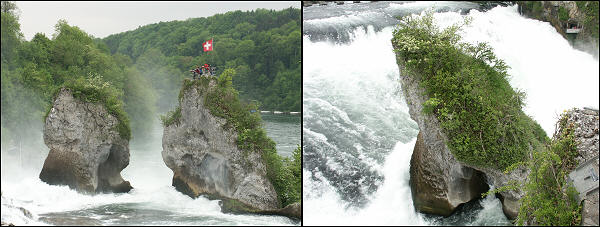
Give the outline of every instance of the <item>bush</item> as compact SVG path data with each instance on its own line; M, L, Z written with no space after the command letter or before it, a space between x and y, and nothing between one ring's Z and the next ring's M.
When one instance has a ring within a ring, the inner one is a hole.
M419 81L429 99L424 103L423 110L424 114L433 114L439 121L444 132L448 137L447 144L454 156L459 160L470 165L493 168L503 170L512 164L525 160L531 144L537 150L547 138L542 129L530 118L521 111L525 94L512 89L507 79L508 75L506 71L508 67L501 59L497 59L491 48L485 42L474 45L459 42L461 37L457 34L462 25L454 25L440 31L433 21L433 13L430 11L420 18L402 17L401 24L395 29L392 41L398 64L405 67L405 73ZM464 23L469 24L468 18Z
M596 42L598 42L599 36L599 22L598 24L599 18L599 1L576 1L576 4L580 12L583 12L584 18L583 25L585 32L589 32L591 37L595 39Z
M560 6L558 10L558 12L559 20L563 21L567 21L569 18L569 16L567 10L562 6Z
M567 115L563 113L559 122L561 130L555 139L546 149L533 153L533 159L527 164L531 172L524 187L526 194L522 199L519 214L517 220L517 224L521 225L525 224L532 225L558 225L562 226L573 225L579 225L581 218L581 207L576 197L577 192L566 180L569 173L576 168L577 145L573 133L575 125L567 125Z
M179 124L181 116L181 108L179 105L174 111L170 111L165 114L167 115L161 115L160 117L163 127L166 127L175 123Z

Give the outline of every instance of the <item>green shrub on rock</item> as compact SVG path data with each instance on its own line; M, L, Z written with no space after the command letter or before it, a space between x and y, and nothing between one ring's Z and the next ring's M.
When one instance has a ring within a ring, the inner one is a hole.
M436 116L448 138L447 144L453 154L457 159L470 165L493 168L503 170L512 164L525 160L531 146L538 150L547 137L538 124L522 112L525 93L512 89L508 81L507 65L495 56L490 46L485 43L472 44L459 42L461 38L458 32L463 25L454 25L441 30L434 24L432 11L430 11L418 19L410 16L402 18L401 22L394 32L392 42L394 49L398 54L397 63L404 67L405 73L419 81L429 99L424 103L423 112ZM464 24L469 23L468 18Z
M99 103L103 105L110 114L117 118L118 122L117 129L122 139L131 140L131 130L128 116L123 107L123 103L120 97L124 96L121 90L118 90L108 82L104 81L102 77L91 73L88 78L80 77L66 81L63 85L63 87L70 89L74 98L84 102L93 103ZM52 107L53 106L49 105L44 118L45 120ZM60 87L55 90L53 97L56 97L60 91Z
M568 117L564 112L559 121L561 131L548 147L548 149L541 150L533 153L533 158L527 164L531 172L526 183L523 183L526 194L521 201L520 211L517 220L517 224L522 225L558 225L562 226L573 225L579 225L581 221L581 206L576 198L577 192L572 185L568 184L567 180L567 176L578 164L575 158L577 155L577 144L574 138L574 132L575 124L566 125Z

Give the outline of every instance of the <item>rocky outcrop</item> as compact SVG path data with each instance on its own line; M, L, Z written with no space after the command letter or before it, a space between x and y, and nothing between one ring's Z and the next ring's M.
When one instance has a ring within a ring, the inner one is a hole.
M207 93L213 89L217 89L216 79L201 78L196 84L185 80L180 103L180 117L172 124L165 126L163 136L163 149L162 154L165 164L174 171L173 184L177 190L192 197L203 195L214 198L222 199L226 203L232 204L224 207L230 207L235 211L275 210L280 207L275 190L266 175L266 165L258 152L246 152L237 147L236 141L238 135L234 130L226 126L226 119L214 116L204 104Z
M448 216L453 212L458 205L479 197L481 193L487 192L489 188L485 181L485 176L480 172L471 168L464 166L457 162L453 156L449 153L438 149L446 147L445 145L432 143L426 144L424 138L424 132L419 132L410 163L410 179L409 183L412 189L413 200L415 208L424 213L434 214ZM434 133L431 137L437 137L436 143L443 142L441 133ZM445 165L440 165L440 163L448 163ZM434 139L429 138L431 142Z
M528 174L525 167L521 167L507 174L495 169L470 166L457 160L452 154L447 145L447 136L443 133L439 122L435 116L423 114L423 104L428 98L418 79L419 75L408 75L403 64L399 60L400 76L403 93L409 107L409 113L412 119L419 125L420 133L412 156L410 170L410 182L415 208L421 212L449 216L458 205L479 197L481 193L486 192L488 183L496 187L504 186L512 180L519 182L524 182ZM521 191L509 190L500 193L504 214L511 219L515 219L519 209L519 200L525 194Z
M44 142L50 149L39 176L41 180L49 184L58 185L65 185L82 192L94 193L99 192L127 192L132 188L128 181L124 181L119 172L129 164L129 153L128 140L121 138L117 128L118 119L107 112L103 105L96 103L87 103L74 98L70 89L63 88L58 94L46 119L44 127Z
M574 129L572 133L577 144L577 150L578 156L575 158L579 164L591 162L596 175L596 181L597 181L599 165L598 161L599 143L600 136L599 131L599 117L598 110L588 109L574 109L566 112L567 120L565 126L573 125ZM584 225L599 226L599 216L598 203L599 193L598 188L587 193L583 196L582 219L582 224ZM561 124L557 123L557 129L554 135L554 139L557 139L557 136L562 135L561 130L562 132Z
M298 219L302 219L302 207L300 202L295 203L291 204L290 204L283 208L276 211L275 214L281 215Z
M233 200L229 199L223 199L222 207L222 211L225 213L247 213L267 215L276 215L285 216L297 220L302 220L302 209L300 201L286 206L284 208L271 210L258 210L252 209L248 207L239 207L240 205L239 203Z

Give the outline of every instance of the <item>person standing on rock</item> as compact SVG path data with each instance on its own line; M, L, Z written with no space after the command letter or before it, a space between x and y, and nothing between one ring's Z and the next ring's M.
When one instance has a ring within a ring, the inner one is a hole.
M204 64L204 67L206 71L207 76L210 76L210 65L208 64Z
M200 75L200 69L198 65L195 66L197 67L193 70L189 70L193 73L193 79L197 78L196 77L196 75Z

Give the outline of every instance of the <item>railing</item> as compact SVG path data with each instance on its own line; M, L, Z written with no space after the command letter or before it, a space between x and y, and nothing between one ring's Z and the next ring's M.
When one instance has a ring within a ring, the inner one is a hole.
M280 111L260 111L260 113L265 114L285 114L294 115L298 115L301 113L299 112Z

